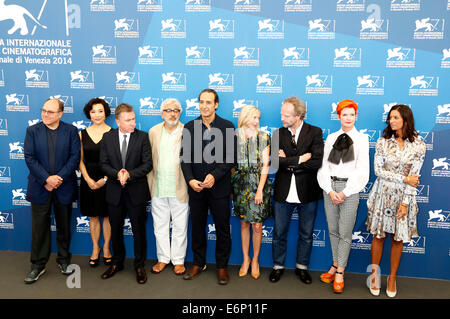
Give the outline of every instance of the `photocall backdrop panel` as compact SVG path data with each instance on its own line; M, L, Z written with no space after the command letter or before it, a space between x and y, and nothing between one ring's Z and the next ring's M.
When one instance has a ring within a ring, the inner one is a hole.
M370 263L371 236L366 229L366 200L376 177L373 172L374 146L386 124L386 116L391 106L399 102L412 108L420 137L428 146L417 197L419 203L418 228L420 236L405 244L399 276L450 279L450 210L448 196L450 169L449 131L450 119L450 40L449 36L450 0L400 0L373 1L365 0L96 0L8 0L0 2L0 148L0 250L30 251L31 221L30 203L25 200L28 170L24 161L23 146L26 127L40 121L40 110L45 99L56 96L66 104L62 120L83 129L91 124L82 111L86 102L94 97L103 97L113 109L123 101L136 107L137 128L146 131L161 121L160 104L168 96L179 99L183 107L181 121L185 123L199 116L197 93L208 87L214 88L220 95L218 114L236 124L242 105L253 104L261 109L261 129L270 133L281 126L280 107L284 98L294 95L304 100L308 110L306 122L323 128L323 139L341 127L334 108L341 99L354 99L359 105L356 127L370 136L371 174L369 183L363 191L353 234L352 247L347 271L365 274ZM314 241L310 269L326 270L332 261L326 218L321 200L314 229ZM73 211L72 253L90 255L92 247L88 218L82 217L76 202ZM273 217L264 222L260 266L272 267ZM231 216L232 246L230 264L241 264L240 220ZM298 229L298 213L292 217L288 240L287 267L294 268ZM148 258L157 259L150 203L148 209ZM214 263L215 231L213 220L208 216L208 262ZM124 229L128 258L133 256L131 228L127 224ZM387 240L381 265L382 273L389 273L389 240ZM189 243L186 260L192 261L189 227ZM55 224L52 218L53 251L55 252ZM117 128L112 115L106 122Z

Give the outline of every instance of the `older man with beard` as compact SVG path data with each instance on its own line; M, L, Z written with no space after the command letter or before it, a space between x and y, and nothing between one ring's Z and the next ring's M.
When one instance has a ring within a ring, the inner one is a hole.
M187 241L188 218L189 214L187 186L180 165L179 157L183 125L179 120L182 110L181 106L178 100L174 98L168 98L161 103L161 116L164 121L156 125L149 130L149 138L152 151L153 169L148 175L148 182L152 199L152 213L156 240L158 261L152 268L152 273L159 274L171 262L174 266L174 271L177 276L185 273L184 259L186 254ZM172 218L172 238L170 238L170 222Z

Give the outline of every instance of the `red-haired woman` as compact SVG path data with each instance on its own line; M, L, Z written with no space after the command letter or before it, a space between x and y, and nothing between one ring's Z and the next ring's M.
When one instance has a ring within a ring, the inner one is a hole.
M414 126L414 118L411 110L408 106L399 104L392 107L387 118L387 127L383 130L383 135L377 142L374 163L374 170L377 177L367 201L368 211L368 217L366 223L368 229L374 236L371 248L372 270L369 286L370 292L376 296L380 294L380 288L378 266L381 260L384 242L386 238L386 233L390 233L392 242L390 258L390 273L387 284L386 292L389 297L395 297L397 292L396 277L403 249L403 241L410 242L412 237L418 237L416 217L418 212L418 207L416 201L416 188L419 184L420 171L424 160L426 149L425 143L419 139Z
M351 100L344 100L339 102L336 109L341 125L341 129L329 135L326 141L322 166L318 172L317 178L320 186L324 192L324 205L328 226L333 259L333 263L329 271L320 276L321 281L327 283L333 282L334 293L342 293L344 286L344 273L351 248L352 234L356 219L359 202L359 192L363 190L368 181L370 169L369 158L369 145L368 136L359 132L354 126L358 108L357 104Z

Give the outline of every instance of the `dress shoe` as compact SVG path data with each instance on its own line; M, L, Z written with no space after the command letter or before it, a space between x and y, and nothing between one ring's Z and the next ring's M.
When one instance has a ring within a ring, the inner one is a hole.
M143 284L146 283L147 279L147 277L146 272L144 267L140 267L136 269L136 279L139 284Z
M229 280L229 276L227 270L228 269L223 268L219 268L217 269L217 273L218 283L221 285L225 285L227 284Z
M123 266L113 265L109 267L101 276L102 279L108 279L112 277L118 272L122 270L123 270Z
M308 271L304 269L300 269L296 268L295 270L295 274L299 277L302 282L306 284L310 284L312 283L312 279Z
M249 265L242 264L240 269L239 272L239 277L243 277L247 275L248 273L249 268L252 260L250 259L249 263L247 264Z
M280 280L280 279L284 272L284 269L273 269L271 273L270 272L269 280L274 283Z
M396 290L392 292L387 289L389 288L386 288L386 293L388 297L393 298L395 297L397 293L397 289L396 282L395 283L395 288ZM387 286L389 282L389 277L391 276L388 276L387 281Z
M251 274L252 278L257 279L260 277L260 271L259 264L257 264L257 270L254 271L253 269L253 265L252 267Z
M183 279L186 280L191 280L197 277L201 272L205 271L207 266L205 265L202 267L195 265L194 265L184 274Z
M333 284L333 287L334 293L338 293L338 294L343 292L344 286L344 280L343 280L339 282L335 280ZM343 274L343 272L336 272L336 274L344 275Z

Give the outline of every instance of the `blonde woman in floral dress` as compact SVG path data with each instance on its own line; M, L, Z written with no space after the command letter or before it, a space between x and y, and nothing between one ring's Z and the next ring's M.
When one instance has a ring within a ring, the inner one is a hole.
M268 134L259 130L260 111L254 106L247 105L242 108L238 121L237 156L237 164L234 172L232 176L232 186L234 209L234 214L241 219L241 235L243 255L243 263L239 271L239 277L247 275L251 263L251 276L255 279L260 278L259 261L259 254L262 238L262 222L270 216L271 202L271 183L268 179L270 148L270 138ZM250 237L250 224L253 234L252 238L253 246L253 258L251 259L249 255Z
M389 297L395 297L397 292L396 277L403 249L403 242L410 242L412 237L418 237L417 226L417 220L418 207L416 201L416 188L419 184L420 171L424 160L426 149L425 143L419 139L414 127L414 119L411 110L408 106L399 104L392 107L387 118L387 126L383 132L383 136L377 142L374 163L374 170L377 177L367 201L368 211L368 217L366 223L368 230L374 235L371 248L372 274L368 281L370 292L376 296L380 294L379 265L381 260L386 233L390 233L392 242L390 258L390 275L388 276L386 292Z

